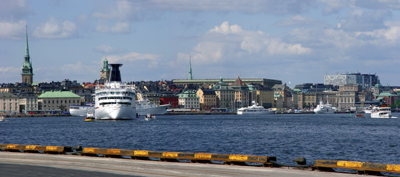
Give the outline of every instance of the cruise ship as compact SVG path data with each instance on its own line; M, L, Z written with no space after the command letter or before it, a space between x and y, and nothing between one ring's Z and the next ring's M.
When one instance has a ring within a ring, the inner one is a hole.
M137 112L139 116L144 116L148 114L155 115L160 115L165 114L167 109L170 105L169 104L163 105L156 105L148 100L144 98L137 100L136 105L136 112Z
M134 86L128 85L125 83L121 82L121 77L120 73L119 68L123 64L109 64L112 68L109 82L108 82L103 85L97 85L95 89L95 120L117 120L132 119L136 118L136 94Z

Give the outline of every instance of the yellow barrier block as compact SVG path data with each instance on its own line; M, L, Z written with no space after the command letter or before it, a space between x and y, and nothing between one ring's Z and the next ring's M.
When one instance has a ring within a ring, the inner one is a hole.
M134 156L148 156L148 151L140 150L134 150Z
M85 153L94 153L95 152L95 148L84 148L83 151Z
M248 156L246 155L229 155L229 159L233 161L246 161L248 158Z
M107 149L107 154L118 154L118 156L121 152L121 150L119 149Z
M197 159L211 159L212 155L211 153L195 153L194 158Z
M163 157L174 158L178 157L178 154L180 153L174 152L163 152L162 156L163 154Z
M400 172L400 165L388 164L386 166L386 170L393 172Z
M337 161L337 166L349 168L361 168L363 166L364 162L360 162L348 161Z
M7 149L16 149L17 145L18 146L20 145L12 144L7 144Z
M36 147L38 146L34 145L26 145L25 148L27 150L36 150Z

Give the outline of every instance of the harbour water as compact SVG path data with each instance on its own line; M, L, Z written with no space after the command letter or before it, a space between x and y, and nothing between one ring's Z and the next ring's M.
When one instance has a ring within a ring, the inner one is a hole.
M197 152L229 154L238 154L272 156L276 156L278 162L291 163L294 158L305 157L308 163L313 163L316 159L339 160L345 160L393 164L400 164L399 156L400 152L400 119L384 119L356 118L354 114L332 114L328 115L308 114L277 114L273 115L251 116L227 115L191 115L169 116L157 116L156 121L146 121L142 118L134 120L122 121L107 121L85 122L83 117L59 117L7 118L5 122L0 122L0 144L29 144L67 146L75 146L107 148L148 150L157 151ZM394 116L399 117L399 113L393 113Z

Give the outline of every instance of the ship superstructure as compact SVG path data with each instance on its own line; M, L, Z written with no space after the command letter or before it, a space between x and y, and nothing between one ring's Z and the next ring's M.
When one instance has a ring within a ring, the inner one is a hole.
M112 67L111 72L110 81L102 85L96 86L95 91L95 120L111 120L132 119L136 118L136 94L135 89L133 85L128 85L125 83L121 82L121 77L120 73L119 68L123 64L108 64Z

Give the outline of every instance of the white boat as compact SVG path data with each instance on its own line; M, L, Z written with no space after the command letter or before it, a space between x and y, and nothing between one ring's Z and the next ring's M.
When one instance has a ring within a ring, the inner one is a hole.
M94 112L94 106L86 105L88 106L78 105L70 105L70 107L69 111L71 116L82 117L86 116L88 112Z
M373 111L371 111L371 118L396 118L398 117L393 117L391 114L391 108L388 106L384 105L382 106L376 108L378 109L373 109Z
M0 116L0 121L5 121L5 117L4 116Z
M240 108L237 110L237 114L239 115L243 115L260 114L274 114L275 112L275 111L268 109L267 109L262 106L258 106L258 104L254 101L252 101L252 105L247 107Z
M144 119L147 121L154 120L156 119L156 116L155 115L147 114Z
M123 64L108 64L112 66L111 72L110 81L102 85L97 85L95 89L95 120L115 120L132 119L136 118L136 106L135 108L136 100L136 94L134 86L127 85L126 83L121 82L121 77L120 73L119 68Z
M370 114L371 112L378 109L378 107L374 106L375 107L369 106L371 107L366 107L363 109L364 113Z
M166 111L170 105L169 104L165 105L156 105L148 100L143 98L139 100L137 100L136 105L136 111L139 115L145 115L149 114L154 115L161 115L166 113Z
M314 110L315 114L333 114L335 112L336 108L331 106L328 101L327 105L326 103L325 105L321 100L319 105L317 105L317 106Z

